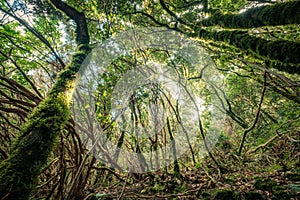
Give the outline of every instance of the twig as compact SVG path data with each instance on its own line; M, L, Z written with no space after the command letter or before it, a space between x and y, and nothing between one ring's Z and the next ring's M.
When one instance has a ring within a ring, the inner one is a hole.
M261 106L263 102L264 95L266 90L266 77L267 73L265 70L264 75L264 81L262 89L261 96L257 111L255 118L251 126L245 130L243 136L239 150L238 155L242 155L241 154L243 147L247 134L248 133L252 130L253 130L255 126L258 121L259 116L261 108Z
M266 146L270 143L277 139L280 135L276 135L270 139L266 142L265 143L258 146L254 149L247 152L247 153L251 154L254 153L261 148L265 147Z
M121 198L123 195L125 189L125 185L126 186L129 175L129 173L128 173L124 183L123 186L120 196L117 198L118 200L121 199Z
M11 13L4 9L0 7L0 10L3 12L16 20L23 26L33 34L42 42L49 48L59 62L62 66L64 69L65 65L64 62L62 60L58 55L57 53L46 38L37 30L29 25L27 22L18 16L12 11L14 13ZM11 7L10 10L12 10Z

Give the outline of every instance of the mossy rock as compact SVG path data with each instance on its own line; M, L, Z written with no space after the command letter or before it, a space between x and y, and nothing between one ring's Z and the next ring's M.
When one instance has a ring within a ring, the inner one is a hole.
M262 200L266 199L263 195L259 193L254 191L251 191L245 194L245 200L254 200L252 199L258 200Z
M267 179L257 178L254 184L254 187L257 189L265 191L269 191L274 189L277 185L278 184L274 181L270 179Z
M213 199L216 200L231 200L240 199L240 194L231 190L217 190L215 193L215 195Z

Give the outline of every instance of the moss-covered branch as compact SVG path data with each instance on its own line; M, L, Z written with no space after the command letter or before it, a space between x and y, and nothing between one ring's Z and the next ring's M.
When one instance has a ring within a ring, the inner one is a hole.
M66 69L60 73L56 82L46 98L35 108L24 127L21 127L20 137L15 142L9 157L0 164L0 199L23 200L29 198L31 192L36 188L38 177L47 161L47 159L51 153L57 137L69 118L70 112L69 108L78 70L89 52L89 37L87 27L85 20L84 14L77 11L73 8L64 3L59 0L50 0L54 5L65 13L76 22L77 28L77 53L73 56L72 61Z
M215 12L212 16L208 18L203 20L200 25L205 26L210 26L219 25L223 27L230 28L251 28L265 26L271 26L291 24L300 24L300 1L287 1L289 2L279 3L272 5L261 6L252 8L240 14L223 14L219 11Z
M296 73L300 74L300 54L299 56L300 48L300 43L283 40L278 40L274 41L268 40L250 35L245 31L209 31L202 29L198 30L191 36L218 41L225 42L235 46L240 49L254 53L263 58L267 61L272 62L278 63L278 65L274 64L272 66L273 68L290 73Z

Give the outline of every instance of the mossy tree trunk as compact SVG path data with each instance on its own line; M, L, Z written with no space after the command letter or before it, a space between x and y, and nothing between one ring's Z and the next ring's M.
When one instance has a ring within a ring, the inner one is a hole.
M215 41L219 41L228 43L242 50L251 52L262 58L266 61L270 63L277 63L270 66L276 69L290 73L296 73L300 74L300 43L283 40L278 40L274 41L268 40L250 35L247 31L226 31L228 30L220 31L208 31L200 28L194 32L191 36Z
M59 0L51 0L52 4L57 8L64 12L67 16L74 20L77 26L76 32L77 52L73 57L71 63L60 73L56 82L46 98L35 108L25 125L21 129L20 137L15 141L13 149L8 158L1 163L0 168L0 199L23 200L28 199L32 191L36 188L38 177L46 163L48 158L51 153L57 137L69 118L70 112L69 106L71 101L78 70L89 52L89 37L85 18L84 14L79 12L65 3Z
M272 5L261 6L252 8L242 13L238 14L223 14L217 10L210 18L204 19L201 23L202 26L210 26L219 25L226 28L251 28L265 26L271 26L293 24L300 24L300 1L288 1L290 2L279 3Z

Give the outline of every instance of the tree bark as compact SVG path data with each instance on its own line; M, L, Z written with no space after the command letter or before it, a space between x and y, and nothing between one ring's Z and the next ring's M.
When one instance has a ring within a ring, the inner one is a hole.
M272 63L272 67L278 70L283 71L290 73L295 73L300 74L300 43L283 40L272 41L250 35L245 31L208 31L201 28L197 30L190 36L198 37L215 41L219 41L228 43L242 50L248 51L255 54L269 62L274 62L279 64L277 65Z
M89 35L84 14L79 12L65 3L59 0L51 0L54 6L62 11L68 16L75 21L77 27L76 31L77 53L74 55L70 64L65 70L60 73L56 82L46 98L34 109L26 124L21 129L20 136L15 142L9 157L0 164L0 199L23 200L28 199L31 193L36 187L38 181L38 177L46 163L48 158L51 153L57 138L69 118L70 112L69 106L71 101L78 70L89 52Z
M300 1L288 1L290 2L279 3L272 5L261 6L252 8L240 14L222 14L221 12L217 11L210 17L202 21L200 25L205 26L210 26L219 25L225 28L252 28L264 26L271 26L293 24L300 24Z

